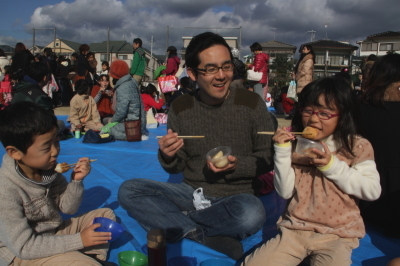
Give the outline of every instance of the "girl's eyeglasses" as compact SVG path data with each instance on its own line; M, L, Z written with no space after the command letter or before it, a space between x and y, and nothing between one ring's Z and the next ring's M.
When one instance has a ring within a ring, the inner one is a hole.
M328 112L322 111L314 112L314 111L310 109L306 109L302 108L304 109L300 109L300 113L301 113L303 117L309 117L313 115L314 114L316 114L318 118L322 119L323 120L328 120L334 117L339 116L339 114L332 114Z

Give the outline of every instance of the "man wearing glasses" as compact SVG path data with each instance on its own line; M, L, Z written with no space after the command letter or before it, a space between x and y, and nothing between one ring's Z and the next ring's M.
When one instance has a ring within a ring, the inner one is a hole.
M197 82L199 89L190 94L186 94L177 98L171 106L168 117L168 133L159 140L159 149L158 158L163 168L169 173L183 173L184 178L182 183L166 183L142 179L132 179L122 184L119 193L120 204L147 230L158 228L165 230L168 242L176 242L184 238L193 240L225 254L234 259L238 259L244 254L240 240L259 231L265 221L265 212L262 204L257 196L262 185L256 177L273 169L272 160L273 153L271 136L257 134L258 131L274 131L273 124L264 102L258 94L241 89L230 89L234 68L230 48L222 37L209 31L194 37L187 48L185 58L189 77ZM229 146L232 151L226 166L219 169L205 159L208 151L219 146ZM206 137L195 139L180 139L179 136L200 136Z

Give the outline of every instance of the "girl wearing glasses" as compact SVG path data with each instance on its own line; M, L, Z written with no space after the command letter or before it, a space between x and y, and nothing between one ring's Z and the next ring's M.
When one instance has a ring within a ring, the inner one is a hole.
M360 238L365 236L365 227L357 204L359 199L371 201L376 200L381 192L379 178L374 159L374 152L370 143L359 135L359 128L357 124L356 107L349 86L341 80L330 78L325 78L313 82L306 86L300 95L299 104L299 111L295 116L292 122L292 126L295 131L301 131L306 127L312 127L318 129L318 135L312 140L320 141L324 148L324 152L317 149L311 150L314 154L313 158L300 155L293 152L292 143L296 137L284 128L278 128L273 138L275 150L275 173L274 182L277 192L284 198L289 200L286 210L277 222L280 232L276 237L270 240L245 259L244 265L248 266L279 265L299 265L304 258L310 256L311 265L351 265L351 250L358 247Z

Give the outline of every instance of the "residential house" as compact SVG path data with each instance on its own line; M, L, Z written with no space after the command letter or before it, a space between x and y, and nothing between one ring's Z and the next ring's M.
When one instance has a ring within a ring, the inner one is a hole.
M297 49L297 47L293 45L288 44L274 40L271 40L271 41L260 43L263 52L269 55L269 66L273 63L275 59L278 55L282 55L286 56L287 60L292 62L293 65L294 59L294 55ZM271 79L275 77L275 75L274 71L270 68L269 78Z
M269 55L269 64L272 64L277 56L278 55L285 55L288 59L293 61L294 55L296 51L297 47L292 45L281 42L274 40L266 42L260 43L263 52ZM253 55L246 55L248 56L244 56L246 63L252 63L253 59Z
M2 49L3 50L5 54L8 59L11 59L15 52L15 48L11 46L7 45L0 45L0 49Z
M42 54L44 49L44 48L45 47L36 45L34 46L29 48L28 50L34 55L38 53Z
M55 40L51 42L42 49L41 52L47 47L52 49L55 54L59 55L63 55L68 57L73 53L79 53L79 46L82 44L71 41L63 39L57 38Z
M365 40L357 42L360 47L360 56L369 56L370 54L374 54L378 56L386 55L388 51L389 52L395 52L400 53L400 31L388 31L376 34L368 36Z
M359 47L343 42L336 41L330 40L317 40L309 43L305 43L302 45L311 45L316 55L314 69L314 79L327 76L331 76L340 71L344 68L349 68L349 73L352 73L352 64L354 51L356 51Z
M93 43L89 45L91 49L89 50L95 53L95 57L98 62L97 71L101 71L101 62L105 61L109 61L110 65L114 59L124 60L130 67L133 59L133 49L131 44L124 40L122 41L104 41L100 43ZM145 52L146 60L146 65L144 81L153 81L153 73L155 69L159 67L163 63L159 59L146 48L142 47ZM107 50L109 54L107 59Z

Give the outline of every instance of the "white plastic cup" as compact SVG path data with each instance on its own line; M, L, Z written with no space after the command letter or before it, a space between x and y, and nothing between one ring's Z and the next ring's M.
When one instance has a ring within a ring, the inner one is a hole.
M323 146L321 143L308 139L299 137L296 137L297 141L296 148L295 152L302 155L313 158L315 158L318 156L311 150L314 148L324 151Z
M220 146L209 151L206 156L206 160L212 162L216 168L223 168L227 166L229 164L228 157L230 154L231 156L231 150L229 147L225 146ZM223 155L223 156L219 158L214 158L215 155L221 151Z

